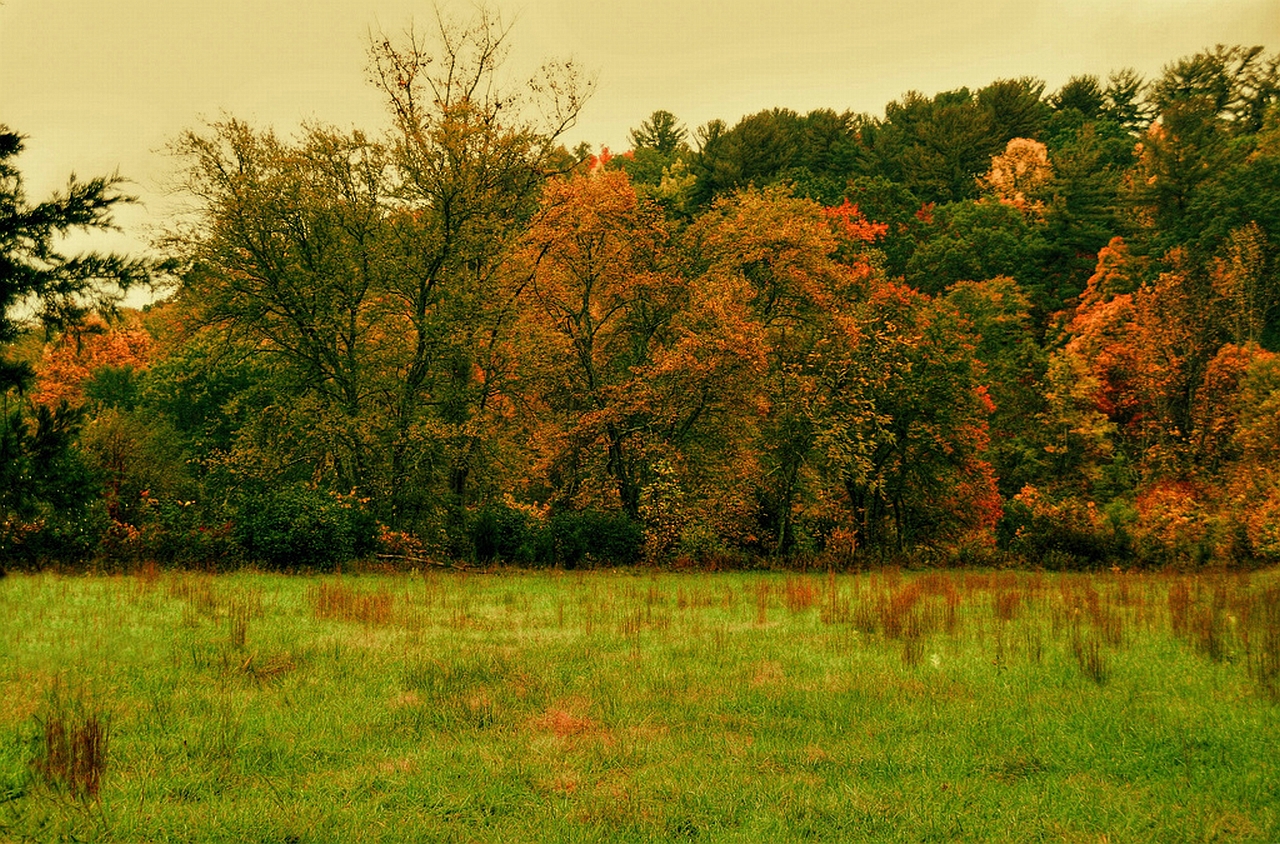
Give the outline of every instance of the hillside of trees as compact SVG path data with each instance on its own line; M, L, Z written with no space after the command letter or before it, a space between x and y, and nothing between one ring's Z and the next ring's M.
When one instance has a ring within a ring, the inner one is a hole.
M369 65L388 106L388 126L369 134L312 125L289 139L230 118L191 130L173 143L192 214L171 222L157 261L58 254L57 233L107 223L118 185L101 179L34 206L21 191L19 127L0 132L0 389L0 557L15 568L57 564L331 567L354 557L573 566L595 564L750 565L769 560L1093 567L1280 563L1280 58L1259 47L1220 47L1170 62L1158 78L1076 76L1056 92L1028 77L894 100L881 116L779 108L690 130L665 110L640 119L625 153L566 148L563 139L589 92L568 64L527 86L507 86L498 60L503 32L483 20L429 42L374 41ZM138 282L160 285L164 296L143 311L113 310L113 295Z

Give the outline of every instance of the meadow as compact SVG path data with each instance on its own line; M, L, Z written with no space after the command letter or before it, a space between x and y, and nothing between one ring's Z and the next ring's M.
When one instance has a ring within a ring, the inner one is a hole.
M0 841L451 841L1280 841L1280 571L1173 573L900 572L892 569L845 573L590 571L364 574L327 577L242 573L215 576L148 569L127 576L12 575L0 581Z

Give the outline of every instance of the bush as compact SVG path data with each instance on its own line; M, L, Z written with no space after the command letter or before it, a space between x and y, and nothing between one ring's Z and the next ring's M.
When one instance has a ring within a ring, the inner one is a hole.
M249 558L274 569L290 569L300 567L330 570L339 563L370 552L374 548L377 523L364 509L362 501L353 497L327 493L304 486L287 486L280 489L242 495L234 507L233 534Z
M1270 491L1266 498L1258 502L1251 508L1246 524L1247 537L1254 557L1272 564L1280 561L1280 485Z
M1050 569L1076 568L1094 566L1125 554L1125 537L1109 515L1099 510L1093 502L1070 497L1055 500L1029 484L1006 505L998 530L1001 547L1020 556L1032 565L1038 564Z
M15 567L36 568L48 563L75 564L88 559L111 522L102 497L101 479L86 463L75 441L83 415L63 404L57 411L41 405L30 414L17 410L0 415L0 559L11 560Z
M48 564L69 565L81 564L90 559L111 522L104 504L99 500L74 509L58 511L43 505L36 513L24 517L11 513L0 516L0 560L7 560L14 569L36 570Z
M1135 550L1142 559L1155 565L1195 566L1204 564L1211 557L1210 521L1201 491L1191 484L1185 482L1162 480L1148 486L1139 493L1136 503L1138 517L1132 529Z
M620 565L633 565L641 559L644 545L644 531L641 525L622 513L590 509L581 511L568 511L559 513L551 517L549 527L556 561L569 569L583 563L605 562Z
M476 559L482 563L497 560L528 565L550 563L553 557L544 527L537 519L518 509L501 502L490 502L474 512L470 521L469 534Z

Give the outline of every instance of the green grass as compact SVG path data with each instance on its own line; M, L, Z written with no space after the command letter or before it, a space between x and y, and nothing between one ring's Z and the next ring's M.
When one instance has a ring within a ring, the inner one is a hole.
M1173 576L1129 574L1071 575L876 572L833 576L603 572L373 575L321 579L246 573L214 577L177 573L116 577L13 575L0 581L0 840L205 841L954 841L1280 841L1280 712L1275 665L1280 643L1280 574ZM73 737L91 720L106 727L105 765L97 792L49 743L51 724Z

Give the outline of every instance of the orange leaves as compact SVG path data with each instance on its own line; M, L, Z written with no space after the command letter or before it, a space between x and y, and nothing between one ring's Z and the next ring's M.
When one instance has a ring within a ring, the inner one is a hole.
M1099 384L1097 406L1123 428L1180 439L1190 436L1196 424L1194 395L1202 389L1207 365L1222 346L1224 304L1204 275L1177 249L1164 257L1168 268L1146 283L1137 283L1142 266L1130 258L1122 240L1116 239L1099 253L1098 271L1092 277L1068 329L1071 336L1065 351L1083 359Z
M90 322L74 333L65 334L57 343L46 347L38 371L36 389L33 399L37 404L54 407L64 400L74 407L85 402L84 386L98 372L106 368L142 370L150 361L153 343L150 335L140 327L109 328L100 320Z
M1135 544L1144 557L1169 563L1180 562L1200 562L1199 556L1208 537L1209 522L1204 504L1204 493L1194 485L1184 482L1164 480L1152 484L1139 493L1136 502L1139 519L1132 528Z
M1116 236L1098 252L1096 271L1087 281L1086 288L1080 298L1080 307L1086 308L1111 297L1132 292L1138 288L1144 264L1132 256L1123 238Z
M856 204L853 204L846 198L841 206L824 209L825 213L839 236L851 242L871 243L885 235L889 229L887 224L869 221L861 212Z
M1244 377L1239 383L1237 420L1233 436L1235 445L1242 453L1242 469L1251 472L1268 465L1277 482L1280 482L1280 355L1253 348L1253 354Z
M722 277L729 275L740 276L750 284L753 292L753 308L767 324L777 319L803 318L803 313L816 307L829 311L839 310L842 302L860 293L859 276L833 258L840 243L822 208L812 201L792 197L782 190L772 189L764 191L750 190L717 201L713 209L695 223L690 234L708 265L708 275Z
M608 477L615 487L620 505L634 516L639 509L641 486L659 419L672 413L673 396L661 387L698 367L694 348L674 349L678 361L663 367L660 361L671 352L671 322L686 297L684 286L670 270L670 239L662 213L649 201L640 199L623 171L599 171L587 176L551 182L544 188L541 206L519 248L517 263L529 278L524 325L528 343L563 350L540 359L545 366L528 373L551 413L536 447L555 453L543 460L561 480L567 494L582 488L586 479Z
M669 236L660 210L639 198L624 172L599 172L590 177L553 181L544 188L541 208L525 236L521 255L532 277L534 297L554 319L568 320L574 333L591 330L628 307L628 301L649 297L666 298L672 283L662 264Z
M1131 295L1126 294L1079 309L1068 330L1072 335L1063 352L1083 361L1098 388L1094 398L1097 408L1119 424L1125 424L1139 416L1142 403L1136 388L1140 366L1139 351L1132 342L1136 332L1136 316Z
M1196 434L1198 458L1204 464L1215 464L1226 456L1234 432L1240 408L1240 393L1242 382L1255 361L1273 359L1275 355L1262 349L1255 344L1240 346L1225 344L1208 364L1202 383L1196 394L1192 411Z
M984 385L979 385L974 388L975 394L978 398L980 406L989 414L994 412L996 407L988 392L988 388Z
M1230 232L1224 253L1214 261L1211 270L1211 281L1214 292L1227 304L1227 317L1229 329L1236 342L1257 341L1261 338L1266 324L1268 313L1276 307L1280 284L1274 273L1268 274L1266 270L1266 253L1268 245L1266 234L1255 221Z

